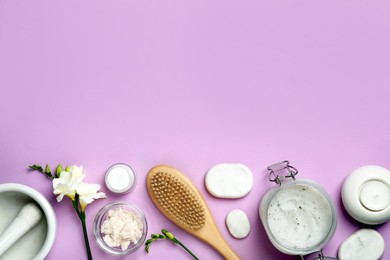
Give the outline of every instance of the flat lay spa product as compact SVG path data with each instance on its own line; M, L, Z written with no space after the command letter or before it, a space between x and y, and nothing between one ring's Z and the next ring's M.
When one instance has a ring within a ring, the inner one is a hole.
M33 188L24 185L13 183L7 183L5 184L0 184L0 236L2 251L0 258L5 260L22 259L31 259L38 260L45 259L50 250L55 240L57 223L55 213L49 201L43 195ZM8 247L12 243L8 249L4 251L4 247ZM23 233L25 233L17 239L15 238ZM20 232L28 230L27 232Z
M127 193L131 191L135 186L137 179L136 175L132 168L131 167L127 165L122 163L118 163L111 166L107 171L105 177L105 183L109 190L110 190L115 193Z
M189 233L209 244L221 254L224 258L234 260L239 258L228 245L222 236L203 197L200 192L188 177L174 168L166 165L159 165L150 170L147 177L147 187L149 195L154 203L164 215L174 223Z
M19 239L32 228L41 220L42 216L42 212L40 208L34 203L28 203L23 207L15 218L5 231L0 235L0 256Z
M233 209L235 210L230 211L227 216L226 219L226 224L228 228L229 233L235 238L239 239L243 239L249 235L251 229L249 220L245 212L241 210L237 209Z
M345 180L342 187L342 199L345 209L353 218L362 223L373 225L385 223L390 219L390 171L380 166L368 165L359 168L353 171Z
M94 234L97 242L100 248L107 253L113 255L127 255L139 249L145 241L147 232L147 222L144 214L139 207L132 203L118 202L113 202L103 207L96 215L94 223Z
M357 231L347 238L340 246L338 252L338 256L340 260L376 260L381 258L384 252L385 248L385 242L381 234L376 231L372 229L362 229Z
M205 184L208 191L214 196L220 198L240 198L245 196L252 190L253 184L253 175L250 169L243 164L233 163L221 163L223 164L218 164L209 169L205 177Z
M336 226L336 215L334 206L328 194L317 184L310 180L296 180L295 177L298 171L290 165L287 160L270 166L268 168L270 172L270 181L276 182L278 186L268 191L261 200L259 208L259 214L268 236L274 246L280 251L287 254L304 256L312 253L321 251L322 247L328 242L335 232Z

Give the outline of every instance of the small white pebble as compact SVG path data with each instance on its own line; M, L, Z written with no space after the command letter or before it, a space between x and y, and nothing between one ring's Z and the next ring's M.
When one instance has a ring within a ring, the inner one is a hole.
M221 163L223 164L218 164L209 169L206 175L205 180L205 184L208 191L214 196L220 198L240 198L246 196L251 190L253 186L253 175L250 169L243 164L231 163Z
M376 260L380 259L384 252L385 247L385 243L383 238L380 233L372 229L362 229L349 236L340 246L338 252L338 256L340 260Z
M251 229L249 220L245 212L241 210L237 209L230 211L226 218L226 224L228 228L229 232L233 237L238 239L242 239L248 236L250 232L250 228Z

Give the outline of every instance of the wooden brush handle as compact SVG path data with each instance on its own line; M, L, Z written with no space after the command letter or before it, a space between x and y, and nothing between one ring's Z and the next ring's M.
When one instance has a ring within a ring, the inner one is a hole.
M225 259L230 260L240 260L239 256L235 254L233 250L228 246L224 240L221 240L217 241L213 241L213 244L210 243ZM215 248L214 246L215 244Z
M203 235L202 239L210 245L217 251L226 259L231 260L240 260L240 258L232 249L227 243L220 232L217 226L216 226L215 223L208 225L208 230L207 234L203 234Z

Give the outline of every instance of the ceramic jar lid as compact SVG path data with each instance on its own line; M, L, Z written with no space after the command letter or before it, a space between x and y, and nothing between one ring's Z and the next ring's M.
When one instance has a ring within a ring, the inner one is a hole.
M390 219L390 171L380 166L368 165L359 168L353 171L346 179L343 184L342 191L342 200L345 208L350 215L359 222L372 225L379 224L386 222Z

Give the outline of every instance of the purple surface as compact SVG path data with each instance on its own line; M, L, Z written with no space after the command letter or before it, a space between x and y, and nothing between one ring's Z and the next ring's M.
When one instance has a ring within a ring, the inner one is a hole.
M145 210L149 224L149 234L166 228L174 233L202 259L220 259L219 255L208 246L177 228L160 213L148 197L145 184L146 172L157 163L169 164L185 172L202 191L222 233L234 250L244 259L299 259L278 252L269 242L258 216L258 204L263 193L274 185L268 182L265 169L268 164L287 159L300 170L299 176L316 180L330 193L338 211L338 227L335 235L324 250L327 255L336 256L338 246L350 234L362 227L344 212L340 199L340 187L347 174L361 165L375 164L390 168L390 87L390 3L386 1L230 1L30 1L0 0L0 183L15 182L28 185L43 193L55 207L59 225L55 244L47 259L81 259L85 257L81 227L68 199L58 204L53 196L50 182L38 173L29 173L25 168L32 163L69 164L83 165L87 171L86 182L103 184L105 170L113 163L126 162L138 172L139 183L131 193L123 196L114 195L103 188L110 198L95 202L87 208L89 236L95 259L117 259L102 252L94 241L92 225L96 213L104 204L117 200L133 201ZM254 173L256 183L251 193L243 199L223 200L214 198L207 193L203 184L205 171L220 162L239 162L247 165ZM234 240L228 233L224 223L225 215L234 207L247 211L252 227L252 233L245 240ZM153 244L149 256L141 249L131 256L135 259L159 259L163 257L191 259L177 247L167 242ZM386 243L390 245L390 223L375 227L383 236ZM390 250L386 250L383 259L390 259Z

